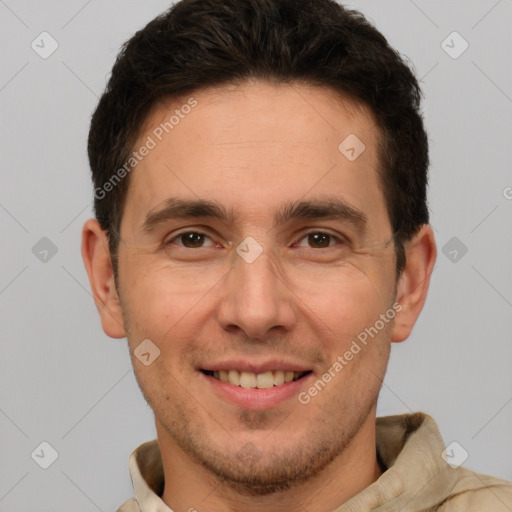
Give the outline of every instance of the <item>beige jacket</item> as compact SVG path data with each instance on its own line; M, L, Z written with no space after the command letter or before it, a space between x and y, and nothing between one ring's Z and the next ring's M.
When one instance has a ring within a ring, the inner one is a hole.
M377 452L386 469L379 479L332 512L512 512L512 483L477 473L458 465L467 453L460 445L450 444L446 450L437 426L431 417L421 413L377 418ZM129 468L136 497L125 502L116 512L173 512L159 497L163 491L164 478L159 448L156 440L141 445L130 455Z

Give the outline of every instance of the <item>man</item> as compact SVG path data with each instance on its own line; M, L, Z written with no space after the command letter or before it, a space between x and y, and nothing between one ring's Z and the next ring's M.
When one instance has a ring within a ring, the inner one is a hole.
M361 16L329 0L184 0L148 24L124 46L92 120L88 148L95 189L95 218L84 225L82 252L104 331L113 338L127 337L136 378L154 412L158 440L141 445L129 458L135 497L122 505L118 511L326 511L512 511L512 484L450 464L434 420L421 413L376 419L376 406L392 343L408 338L426 298L437 251L426 205L428 145L419 109L420 89L412 73L380 33Z

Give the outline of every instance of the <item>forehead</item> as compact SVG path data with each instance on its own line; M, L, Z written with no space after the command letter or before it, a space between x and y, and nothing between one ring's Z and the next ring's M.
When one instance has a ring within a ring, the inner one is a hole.
M142 129L142 135L156 131L157 139L161 135L170 143L172 138L178 138L181 131L183 137L193 132L197 144L212 142L216 144L223 143L248 142L247 135L255 135L259 143L288 141L295 143L300 141L312 144L322 141L327 143L326 136L336 142L349 128L355 131L371 145L379 135L375 117L370 109L359 101L348 97L330 88L296 83L272 83L262 80L252 79L237 85L231 84L203 89L177 99L160 102L154 106ZM197 123L203 123L214 129L197 131ZM193 102L198 104L190 110L187 105ZM182 123L186 117L193 118L192 122ZM276 130L282 130L277 141ZM169 120L173 126L169 130ZM164 131L159 136L160 128Z
M257 216L278 208L279 204L308 196L338 195L349 203L386 214L378 174L378 146L379 132L374 117L368 108L327 88L294 84L271 84L267 82L251 81L237 86L233 85L200 90L188 96L155 106L134 146L135 150L151 141L151 148L131 173L126 205L132 223L141 223L145 214L163 204L168 197L204 198L230 204L236 210Z

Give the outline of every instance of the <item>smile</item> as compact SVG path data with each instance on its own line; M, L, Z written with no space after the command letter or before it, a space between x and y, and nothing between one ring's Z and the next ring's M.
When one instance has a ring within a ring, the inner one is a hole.
M245 371L232 370L222 370L216 371L202 370L203 373L220 381L239 387L249 389L257 388L258 389L269 389L275 386L281 386L284 384L299 380L311 371L296 372L298 371L286 371L282 370L266 371L258 374Z

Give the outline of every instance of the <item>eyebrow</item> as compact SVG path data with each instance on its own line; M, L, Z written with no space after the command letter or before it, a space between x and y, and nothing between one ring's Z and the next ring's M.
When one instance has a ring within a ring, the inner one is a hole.
M292 201L280 207L274 216L274 223L280 225L296 220L303 219L314 220L318 219L348 222L360 230L364 230L368 222L367 216L360 210L338 198L303 201ZM215 219L227 223L234 223L240 216L235 210L227 210L221 203L201 199L193 200L178 198L169 198L164 201L165 206L157 211L148 213L142 227L142 232L150 233L159 225L174 219L181 219L206 218Z
M300 219L317 220L315 219L332 220L351 223L354 227L364 230L368 222L368 219L365 213L344 201L338 198L332 199L325 199L295 202L292 202L280 208L274 219L277 224L284 224L293 220Z
M142 226L142 232L149 233L159 225L167 221L175 219L204 218L210 218L220 220L230 224L234 219L234 212L227 211L222 204L205 200L190 200L178 198L169 198L164 201L165 205L163 208L153 213L149 212Z

